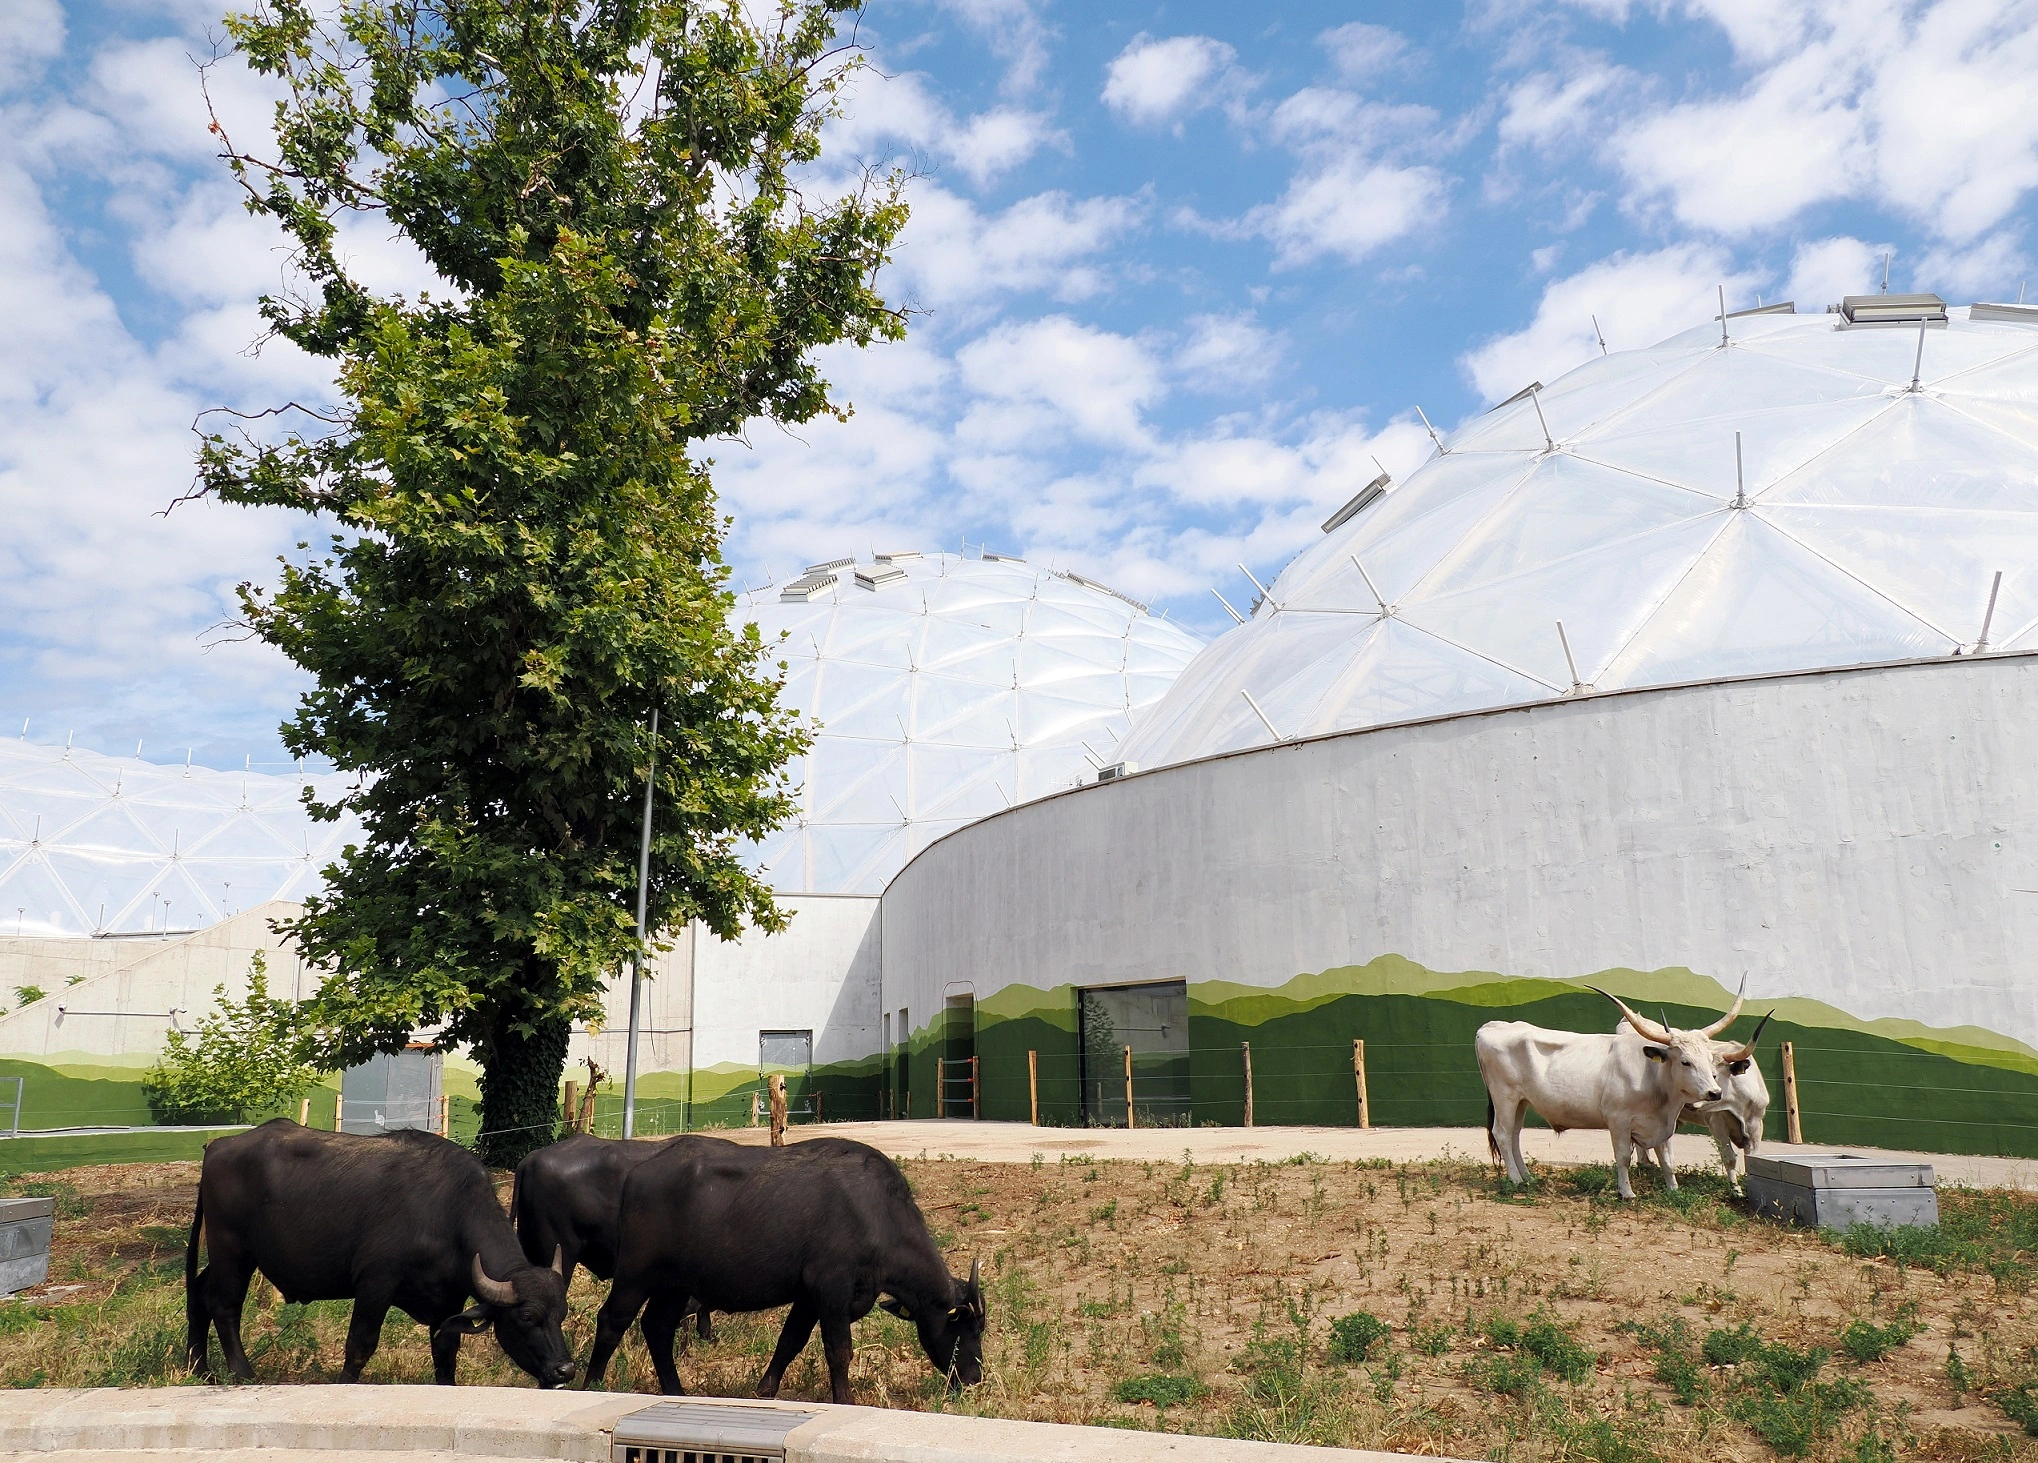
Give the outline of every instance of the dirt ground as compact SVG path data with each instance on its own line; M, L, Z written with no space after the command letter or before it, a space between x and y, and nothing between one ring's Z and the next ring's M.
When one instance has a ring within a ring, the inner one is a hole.
M1635 1205L1612 1200L1604 1168L1551 1172L1526 1193L1505 1191L1482 1165L1326 1160L1276 1162L907 1159L903 1167L956 1270L981 1256L992 1302L984 1384L957 1400L945 1397L906 1325L876 1313L857 1326L856 1394L871 1404L1502 1459L1587 1458L1613 1463L1675 1458L2037 1459L2038 1341L2030 1284L2038 1275L2038 1198L2000 1192L1946 1190L1946 1241L1852 1244L1747 1218L1718 1175L1694 1172L1678 1196L1646 1183ZM0 1382L20 1386L184 1383L182 1269L196 1163L78 1169L10 1186L59 1198L51 1282L0 1308ZM262 1381L328 1381L338 1373L346 1304L286 1305L258 1281L244 1332ZM775 1338L777 1315L720 1318L714 1343L693 1342L681 1366L689 1391L747 1395ZM369 1381L429 1381L423 1329L393 1314ZM462 1381L523 1383L487 1336L467 1343ZM605 1379L612 1389L651 1390L651 1369L634 1339ZM582 1274L569 1327L583 1355L604 1288ZM817 1343L789 1373L786 1397L826 1398Z

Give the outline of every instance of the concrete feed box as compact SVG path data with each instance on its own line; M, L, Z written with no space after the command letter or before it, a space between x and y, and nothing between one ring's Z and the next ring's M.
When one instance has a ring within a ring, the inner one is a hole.
M1841 1229L1854 1224L1929 1226L1939 1223L1932 1165L1838 1152L1746 1157L1745 1190L1759 1214L1791 1223Z
M0 1199L0 1295L8 1295L42 1283L48 1278L55 1200L49 1197Z

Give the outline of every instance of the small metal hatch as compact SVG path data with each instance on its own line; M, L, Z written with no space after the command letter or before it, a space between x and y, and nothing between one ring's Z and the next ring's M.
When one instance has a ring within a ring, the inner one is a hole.
M786 1436L820 1413L737 1404L667 1401L618 1418L613 1432L612 1463L778 1463L786 1457Z

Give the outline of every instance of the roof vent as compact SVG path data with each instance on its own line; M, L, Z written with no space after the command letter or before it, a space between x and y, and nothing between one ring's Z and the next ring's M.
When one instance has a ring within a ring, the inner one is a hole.
M1071 582L1118 599L1126 603L1142 613L1150 612L1148 606L1100 582L1075 572L1065 572L1062 576Z
M1527 398L1543 389L1543 383L1539 381L1534 381L1511 396L1493 406L1489 411L1496 411Z
M1322 523L1322 531L1327 534L1338 528L1369 507L1386 493L1392 485L1391 475L1383 471Z
M1096 780L1099 784L1114 781L1140 771L1139 763L1132 761L1122 761L1098 768Z
M1026 561L1018 556L999 553L983 549L980 553L981 561L1022 564Z
M1970 307L1970 319L1976 321L1992 321L2010 323L2038 323L2038 306L1985 303L1977 302Z
M1758 306L1730 312L1724 317L1729 320L1755 316L1783 314L1795 315L1796 311L1792 300L1778 303Z
M858 588L874 591L886 585L903 581L908 577L904 569L880 563L869 568L859 568L855 571L854 580Z
M792 603L812 602L836 583L836 574L823 570L810 570L801 577L783 586L779 598L781 602Z
M923 552L916 550L907 550L875 555L876 562L883 564L914 561L924 558Z
M790 1433L821 1414L815 1412L737 1404L713 1404L689 1401L660 1403L620 1417L613 1428L612 1463L777 1463L787 1457L786 1440Z
M1946 302L1935 294L1878 294L1844 297L1838 312L1849 325L1903 325L1923 322L1944 324L1947 320Z
M849 567L855 562L853 556L808 566L803 572L808 575Z

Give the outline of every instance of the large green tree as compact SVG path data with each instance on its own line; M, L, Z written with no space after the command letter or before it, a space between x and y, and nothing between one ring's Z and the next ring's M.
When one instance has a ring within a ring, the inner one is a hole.
M895 180L866 176L816 202L820 129L854 54L836 41L844 0L797 0L761 24L740 4L666 0L269 0L226 21L243 62L282 87L271 134L247 149L213 123L252 212L274 218L292 242L301 288L262 302L273 332L336 364L337 405L239 421L204 438L198 489L232 503L297 509L339 526L327 547L241 594L248 625L315 679L283 734L289 748L361 775L343 802L366 829L288 930L328 974L310 1007L325 1061L351 1062L443 1023L445 1044L468 1043L482 1067L483 1153L505 1165L550 1136L570 1023L599 1016L602 991L636 950L633 903L649 712L661 712L650 911L653 931L697 917L722 936L784 920L735 851L792 813L782 767L805 743L756 630L734 632L705 442L760 418L793 424L838 409L811 361L815 346L901 334L873 281L905 217ZM447 283L441 297L379 297L350 272L340 228L351 212L411 241Z

